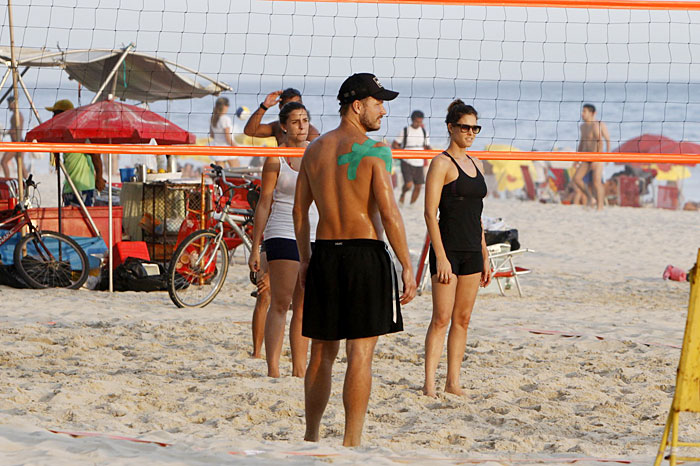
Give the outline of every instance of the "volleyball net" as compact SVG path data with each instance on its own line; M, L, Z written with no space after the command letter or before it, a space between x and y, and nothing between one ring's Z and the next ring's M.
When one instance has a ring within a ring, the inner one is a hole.
M0 151L153 154L257 156L279 155L275 140L246 137L244 124L269 92L289 88L299 89L314 125L323 133L339 124L337 92L342 80L356 72L372 72L401 96L388 104L382 127L373 137L390 142L401 141L403 128L410 124L410 114L419 109L424 115L424 126L433 148L444 147L448 140L444 122L447 106L456 97L477 108L482 129L473 147L482 158L496 160L585 160L633 162L699 163L695 143L700 141L700 104L692 97L699 94L700 50L700 2L600 0L480 1L446 0L420 2L415 0L307 1L238 0L234 2L121 2L114 0L83 6L71 0L25 0L13 3L15 55L19 77L19 105L26 131L53 117L45 108L67 99L76 107L109 98L146 107L194 135L197 145L162 147L112 144L84 145L80 140L61 145L59 140L0 144ZM609 130L610 146L604 153L577 153L582 106L590 103ZM236 147L210 147L210 123L215 100L221 96L228 97ZM2 94L12 85L8 14L6 7L0 37L0 52L6 65ZM396 157L431 157L435 152L398 151ZM277 108L269 109L263 122L277 118ZM5 129L11 126L9 110L5 118ZM287 150L288 155L301 155L300 150Z

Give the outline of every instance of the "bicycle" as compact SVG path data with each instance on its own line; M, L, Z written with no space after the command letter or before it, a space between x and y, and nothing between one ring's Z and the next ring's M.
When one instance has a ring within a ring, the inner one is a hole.
M0 211L0 229L11 228L0 237L0 245L4 244L27 227L29 232L19 239L14 249L13 258L15 268L21 279L32 288L39 289L54 287L73 289L78 289L85 283L89 274L88 257L84 250L69 236L53 231L42 231L34 225L29 215L28 209L32 207L32 199L36 198L37 186L30 174L25 183L25 198L13 208ZM17 198L16 192L11 187L11 196ZM35 193L30 196L30 188Z
M250 205L251 196L258 192L258 188L254 181L243 177L245 183L236 185L227 180L222 167L211 163L212 175L217 183L220 200L226 193L220 184L227 186L229 195L223 206L212 213L211 219L214 223L213 227L197 230L185 238L177 247L171 259L167 274L167 283L169 295L174 304L179 307L204 307L212 301L220 291L226 279L230 259L229 248L226 240L233 240L232 244L241 243L249 253L253 247L249 232L252 227L254 208L242 209L231 209L233 189L242 188L248 190L248 199ZM231 228L235 238L224 238L225 227Z

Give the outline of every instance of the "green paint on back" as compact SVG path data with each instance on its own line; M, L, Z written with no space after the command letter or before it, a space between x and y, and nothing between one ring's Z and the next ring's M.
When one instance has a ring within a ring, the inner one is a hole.
M353 144L351 152L339 156L337 160L338 165L349 164L347 174L348 180L352 180L356 179L358 166L363 158L368 156L381 158L385 163L387 172L391 173L392 165L392 158L390 148L386 146L376 147L372 147L378 143L370 138L361 145L357 143Z

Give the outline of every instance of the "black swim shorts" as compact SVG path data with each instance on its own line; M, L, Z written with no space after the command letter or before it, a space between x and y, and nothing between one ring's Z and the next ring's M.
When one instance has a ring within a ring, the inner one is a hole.
M416 185L424 185L425 181L424 166L414 166L410 164L404 160L401 160L401 170L404 181L404 185L410 182Z
M456 251L447 250L446 253L447 258L451 265L452 273L458 276L475 274L483 272L484 266L483 256L481 251L472 252ZM437 265L436 256L431 244L429 252L429 264L431 276L437 274Z
M398 285L392 262L385 243L381 241L369 239L354 239L350 240L316 240L306 277L302 331L302 336L322 340L335 340L364 338L402 331L403 326L398 295Z

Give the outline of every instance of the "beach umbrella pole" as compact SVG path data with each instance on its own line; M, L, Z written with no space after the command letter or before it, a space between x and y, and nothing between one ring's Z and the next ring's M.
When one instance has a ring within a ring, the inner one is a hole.
M108 232L108 265L109 269L108 273L109 277L109 292L113 293L113 256L112 252L113 234L113 214L112 191L112 155L111 152L108 156L108 219L109 225ZM111 145L111 138L109 142Z
M11 57L11 66L13 82L13 94L14 98L13 105L14 116L15 136L15 140L19 141L21 137L20 118L19 113L18 94L17 90L18 86L18 78L17 63L15 55L13 25L12 4L11 0L7 0L8 16L8 20L10 41ZM24 201L23 166L23 162L22 157L18 157L17 160L18 182L18 193L20 202Z

